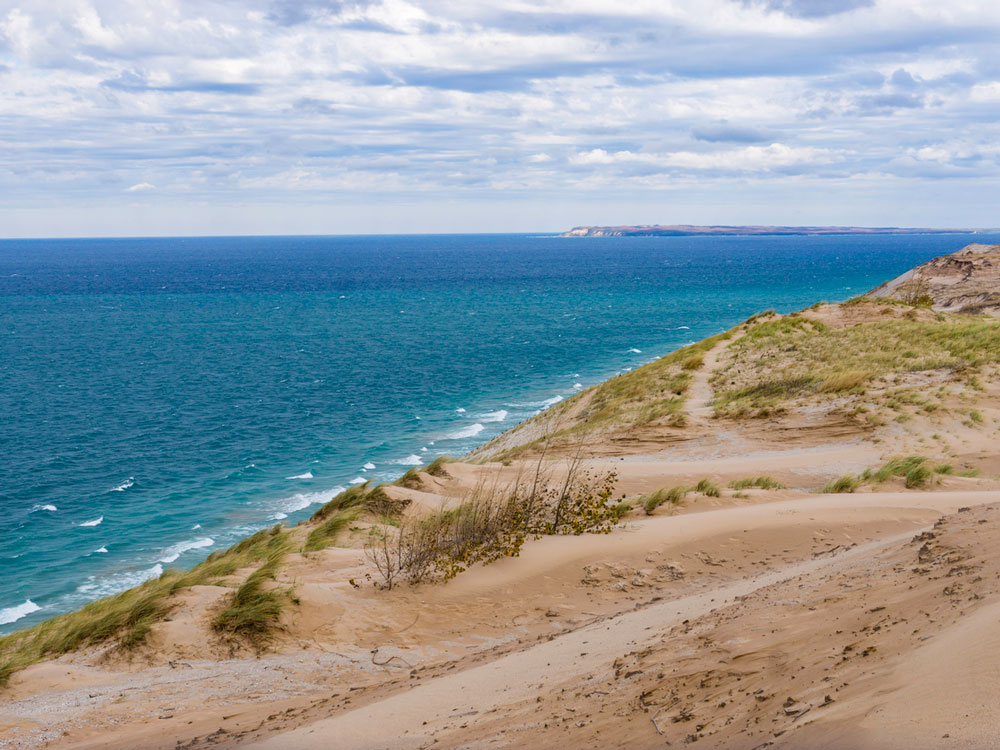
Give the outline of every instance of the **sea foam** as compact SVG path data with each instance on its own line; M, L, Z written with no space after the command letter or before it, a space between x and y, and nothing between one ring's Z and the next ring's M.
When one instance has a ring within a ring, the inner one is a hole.
M186 541L175 544L164 551L163 555L158 562L165 563L173 563L184 553L191 550L211 546L215 543L213 539L207 537L199 539Z
M87 582L77 587L76 591L90 598L99 598L116 594L140 584L148 580L159 577L163 572L163 566L158 563L149 568L115 574L105 577L89 576Z
M304 509L315 504L323 504L327 502L334 496L344 491L344 486L338 486L331 489L319 492L297 493L282 500L279 503L278 511L286 513L293 513Z
M45 504L43 505L36 505L32 508L32 512L40 511L55 512L58 510L57 507L51 504Z
M84 527L95 527L99 525L103 522L103 516L96 519L80 523L79 526Z
M496 422L502 422L509 416L509 411L501 409L496 411L486 413L480 416L483 422L491 423Z
M130 488L134 485L134 477L130 477L120 484L108 490L108 492L122 492Z
M477 435L485 429L484 425L480 423L475 423L475 424L468 426L450 433L446 437L449 439L461 439L473 437Z
M364 470L372 470L376 468L375 464L371 462L368 462L363 465Z
M423 459L418 455L412 454L404 458L393 461L395 464L411 466L417 466L423 464Z
M0 625L13 623L32 613L42 609L28 598L23 604L11 608L0 609Z
M286 478L290 480L305 479L312 479L315 477L310 470L302 474L286 477Z

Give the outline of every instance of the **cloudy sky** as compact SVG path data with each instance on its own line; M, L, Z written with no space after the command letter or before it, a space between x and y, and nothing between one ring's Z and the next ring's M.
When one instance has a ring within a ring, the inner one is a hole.
M992 0L427 0L0 0L0 236L507 231L545 231L598 223L753 223L995 227L1000 225L1000 3Z

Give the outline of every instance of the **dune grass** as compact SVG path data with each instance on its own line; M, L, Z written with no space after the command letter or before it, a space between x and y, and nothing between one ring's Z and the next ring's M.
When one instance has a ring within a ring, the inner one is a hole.
M687 486L675 486L670 488L662 488L648 495L641 497L639 500L647 515L652 515L656 509L665 504L669 504L677 507L691 491L691 488Z
M119 594L92 602L73 612L52 618L34 627L16 632L0 638L0 685L4 685L13 673L47 657L57 656L90 646L109 645L123 652L134 650L145 643L153 625L168 615L172 608L171 596L192 586L216 584L236 571L270 559L276 539L282 539L288 534L276 526L248 537L227 550L213 553L202 563L187 571L168 569L160 576Z
M289 590L277 588L264 589L265 582L275 578L283 558L290 550L289 534L276 527L269 535L264 547L264 561L234 592L227 607L217 614L211 621L212 629L232 644L243 643L260 651L271 641L283 608L289 600Z
M953 466L946 463L934 465L926 457L915 455L893 458L877 469L868 469L858 475L846 474L829 481L822 489L821 493L850 493L867 484L880 484L895 478L903 478L905 488L913 489L925 486L936 475L949 475L954 473Z
M903 317L856 324L843 328L833 328L805 316L764 319L751 326L743 337L729 346L734 358L731 367L717 371L712 380L717 396L714 404L717 415L726 417L767 416L779 412L793 399L823 395L862 394L875 380L891 374L946 370L961 377L972 376L975 369L985 364L1000 363L1000 324L998 320L944 316L930 320Z
M786 485L773 479L769 476L759 476L757 477L750 477L744 478L730 482L729 487L737 491L754 488L766 490L777 489L787 489Z

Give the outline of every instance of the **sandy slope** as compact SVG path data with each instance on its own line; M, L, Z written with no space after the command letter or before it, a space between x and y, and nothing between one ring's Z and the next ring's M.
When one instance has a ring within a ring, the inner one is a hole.
M376 590L367 580L371 570L361 549L333 547L309 555L290 554L279 574L279 585L293 586L299 603L287 615L274 652L259 656L225 651L206 626L228 589L201 585L183 594L171 619L156 626L150 648L129 663L102 649L40 663L18 674L0 695L0 748L98 748L257 747L278 748L541 747L569 741L580 747L664 747L696 742L708 747L910 748L998 746L998 711L990 697L1000 686L1000 663L992 646L1000 641L1000 561L989 554L1000 546L1000 453L996 448L1000 393L992 381L974 393L956 390L938 411L872 426L842 416L835 401L745 423L710 418L712 369L727 366L725 344L718 345L691 381L686 428L647 428L640 436L598 435L587 445L592 471L618 473L618 490L631 497L705 478L719 483L766 473L789 488L690 496L682 506L630 514L624 527L608 535L546 538L527 544L519 557L468 571L446 585ZM815 494L829 478L878 465L890 455L924 452L982 472L980 478L940 477L921 490L905 490L898 479L848 495ZM525 459L508 464L448 464L449 477L426 477L423 489L390 488L391 496L412 501L410 513L457 502L484 473L509 480L532 465ZM849 324L857 309L824 308L814 313L831 325ZM977 424L965 417L973 398L985 417Z

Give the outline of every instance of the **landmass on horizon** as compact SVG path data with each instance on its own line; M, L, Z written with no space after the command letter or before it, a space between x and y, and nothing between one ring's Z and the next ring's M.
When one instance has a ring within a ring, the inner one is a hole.
M937 228L805 226L799 227L789 226L742 225L738 226L716 225L679 225L578 226L560 234L561 237L614 237L637 236L690 236L709 235L713 236L806 235L871 235L894 234L975 234L986 230L981 229L955 228L942 229Z

